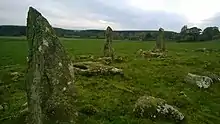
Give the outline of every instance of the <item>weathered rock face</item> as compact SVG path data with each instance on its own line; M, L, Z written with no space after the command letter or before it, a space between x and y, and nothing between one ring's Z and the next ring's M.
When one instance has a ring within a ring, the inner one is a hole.
M156 42L156 48L154 49L159 50L165 51L166 47L165 49L166 45L165 47L164 33L164 30L165 29L161 28L160 27L159 32Z
M114 55L114 51L112 47L112 28L108 26L105 33L106 35L106 43L104 45L104 56L107 57L112 57L113 59Z
M190 83L195 84L200 88L209 88L210 86L213 82L213 81L210 77L197 75L189 73L188 74L187 76L186 76L184 80L186 80L184 81Z
M27 38L29 46L28 65L26 80L27 89L28 105L29 115L27 120L29 124L34 124L55 123L74 123L76 120L77 113L75 110L74 102L75 102L76 91L74 87L74 70L73 65L70 59L67 55L63 47L58 38L55 34L55 32L49 23L38 11L31 7L29 9L27 21Z
M206 76L211 78L212 79L214 83L220 82L220 76L214 73L210 72L203 72L203 75L207 75Z
M158 98L157 98L150 96L141 96L137 101L133 110L136 116L141 117L151 118L155 118L168 119L176 121L182 121L184 119L184 115L175 108L172 106L167 104L165 100Z

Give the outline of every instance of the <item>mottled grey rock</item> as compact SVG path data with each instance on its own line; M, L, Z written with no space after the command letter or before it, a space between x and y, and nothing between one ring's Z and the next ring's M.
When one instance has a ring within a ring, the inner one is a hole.
M206 77L210 77L213 81L214 82L220 82L220 76L214 73L210 72L204 72L201 74L208 76Z
M89 61L87 62L78 62L73 64L75 71L76 74L88 76L104 75L123 75L123 70L121 69L119 69L113 66L106 65L100 64L102 63Z
M73 65L64 48L57 36L54 30L49 23L38 11L31 7L29 9L27 20L27 37L29 50L28 59L28 65L26 77L27 94L28 102L28 109L29 113L27 119L29 124L59 123L72 123L76 122L77 111L74 109L76 108L74 103L76 100L76 90L74 86L74 70Z
M166 101L162 99L153 97L151 96L143 96L139 98L135 104L133 111L134 112L136 116L140 117L153 118L167 119L177 121L182 121L184 119L184 115L175 108L172 106L166 103Z
M158 37L157 37L155 50L159 50L162 51L160 50L165 51L166 49L166 47L164 37L164 29L162 28L159 29Z
M210 86L213 82L213 81L210 77L197 75L195 74L187 73L189 74L185 77L184 81L185 79L185 82L195 84L200 88L209 88Z

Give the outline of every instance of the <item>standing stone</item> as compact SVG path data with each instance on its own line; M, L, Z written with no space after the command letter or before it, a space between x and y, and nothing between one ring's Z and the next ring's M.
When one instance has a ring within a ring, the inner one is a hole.
M166 48L165 47L164 34L164 30L165 29L161 28L160 27L159 32L156 42L156 49L159 50L165 51Z
M76 90L74 86L74 78L73 65L65 50L63 46L56 35L54 30L49 23L38 11L31 7L29 9L27 21L27 38L29 47L28 64L27 72L26 77L27 95L28 101L28 109L29 113L27 119L28 124L62 123L75 123L76 119L77 113L75 109L74 102L76 102Z
M113 40L112 35L112 28L108 26L105 33L106 37L106 42L104 46L104 56L107 57L112 57L112 59L114 55L114 51L112 47L112 38Z

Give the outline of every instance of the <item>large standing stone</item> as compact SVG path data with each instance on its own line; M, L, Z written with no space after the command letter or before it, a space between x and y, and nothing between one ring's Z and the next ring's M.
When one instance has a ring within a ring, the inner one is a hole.
M159 50L165 51L166 47L165 49L166 45L165 47L164 34L164 30L165 29L161 28L160 27L159 32L156 42L156 49Z
M74 123L76 120L77 113L75 110L74 102L76 101L75 96L76 94L74 86L74 78L73 65L64 48L56 35L54 30L49 23L38 11L31 7L29 9L27 21L27 38L29 46L28 65L26 81L27 89L28 105L29 115L26 121L30 124L60 123Z
M112 28L108 26L105 33L106 37L106 42L104 46L104 56L107 57L112 57L112 59L114 55L114 51L112 47Z

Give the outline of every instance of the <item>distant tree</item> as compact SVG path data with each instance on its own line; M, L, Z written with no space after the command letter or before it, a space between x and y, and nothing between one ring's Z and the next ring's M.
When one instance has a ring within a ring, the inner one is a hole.
M146 33L144 39L145 40L150 40L154 37L150 34L152 33Z
M201 29L196 27L191 27L193 28L188 29L187 35L188 34L193 37L194 42L195 41L198 40L199 36L200 35L202 30Z
M184 25L181 29L180 35L181 34L186 34L188 29L187 25Z
M202 36L201 40L213 40L219 37L218 35L220 34L218 27L208 27L204 29L202 33L202 35L201 38Z

